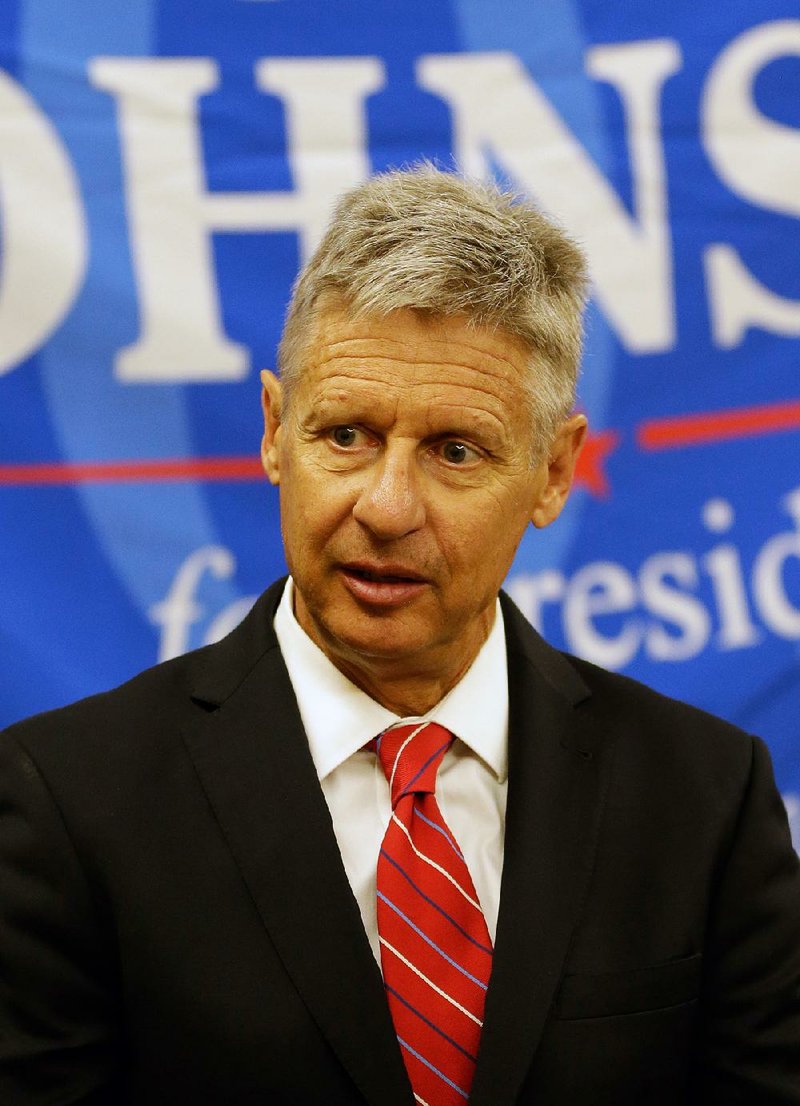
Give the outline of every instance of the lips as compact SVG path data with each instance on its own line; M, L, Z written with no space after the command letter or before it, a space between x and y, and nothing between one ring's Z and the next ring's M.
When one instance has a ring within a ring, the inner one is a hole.
M414 570L401 565L395 564L352 563L341 566L340 571L343 582L352 595L367 607L378 608L389 608L401 606L417 598L427 585L426 579Z

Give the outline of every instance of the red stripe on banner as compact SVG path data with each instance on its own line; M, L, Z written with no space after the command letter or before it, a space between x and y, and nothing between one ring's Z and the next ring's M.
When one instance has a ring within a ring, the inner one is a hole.
M258 456L248 455L235 457L179 458L84 462L59 462L0 465L0 486L47 485L68 485L84 483L126 483L200 481L210 482L262 480L265 476ZM635 442L644 450L655 451L743 438L800 428L800 400L780 403L654 419L638 424ZM589 435L578 462L575 480L596 497L607 497L611 489L604 469L609 457L619 445L620 437L618 431L606 430Z
M791 401L767 405L694 414L647 421L639 425L636 436L637 443L642 449L653 450L676 448L760 435L766 433L800 428L800 401Z
M251 480L264 479L263 469L257 456L179 459L159 459L136 461L43 463L0 465L0 485L60 485L84 483L124 483L184 481L198 480L209 481Z

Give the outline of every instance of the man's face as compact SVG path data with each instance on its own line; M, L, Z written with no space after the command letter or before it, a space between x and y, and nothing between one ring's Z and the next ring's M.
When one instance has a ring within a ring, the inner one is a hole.
M566 424L554 447L561 460L530 466L531 424L524 383L529 355L521 343L506 333L468 327L461 318L425 319L403 310L384 318L351 321L341 308L321 314L288 410L280 414L280 385L272 374L263 373L266 428L263 449L265 471L280 487L282 529L287 561L296 585L296 616L307 633L342 670L351 672L391 663L410 673L441 672L456 678L470 663L492 626L496 597L527 523L544 526L557 515L567 492L585 420L579 417Z

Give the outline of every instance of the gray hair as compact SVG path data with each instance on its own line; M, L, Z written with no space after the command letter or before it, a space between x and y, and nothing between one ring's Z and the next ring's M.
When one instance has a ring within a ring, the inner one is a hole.
M277 355L287 401L302 369L304 351L314 336L315 315L332 302L343 302L350 317L383 316L403 308L434 317L464 315L472 325L504 331L521 339L532 352L527 384L533 428L533 456L545 452L560 422L568 416L574 405L582 336L582 315L586 294L586 267L582 251L561 229L528 202L492 184L468 180L427 164L377 175L343 195L322 242L296 281Z

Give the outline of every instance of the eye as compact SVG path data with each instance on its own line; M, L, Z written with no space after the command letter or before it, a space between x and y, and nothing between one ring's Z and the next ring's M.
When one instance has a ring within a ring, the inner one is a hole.
M347 425L333 427L329 433L332 441L338 446L343 448L347 448L355 445L358 439L359 432L357 428Z
M441 445L441 455L445 461L449 464L457 466L461 466L478 459L479 455L475 450L461 441L455 440L448 440Z

